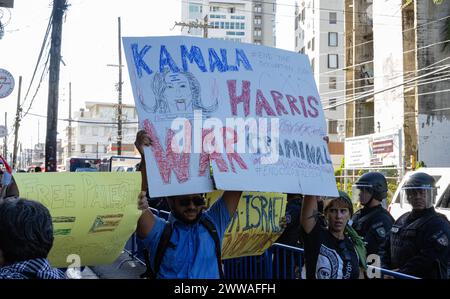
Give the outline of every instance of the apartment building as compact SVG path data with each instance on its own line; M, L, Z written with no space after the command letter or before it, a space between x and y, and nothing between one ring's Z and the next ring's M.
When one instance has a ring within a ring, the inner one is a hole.
M204 37L241 42L258 44L275 47L276 43L275 25L276 5L276 0L231 0L225 1L217 0L213 1L205 0L190 0L186 1L182 1L182 21L187 23L192 22L206 23L210 26L205 30L202 28L187 28L182 29L182 34L200 37Z

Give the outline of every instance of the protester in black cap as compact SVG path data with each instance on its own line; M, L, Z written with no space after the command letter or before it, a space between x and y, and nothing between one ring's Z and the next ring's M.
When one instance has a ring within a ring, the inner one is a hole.
M353 212L353 207L349 196L343 192L339 192L339 196L327 201L324 206L324 219L321 219L322 215L318 211L318 202L321 197L313 196L305 196L302 207L301 219L302 231L305 253L306 275L307 279L356 279L360 277L362 273L359 268L366 268L366 257L364 245L361 238L356 233L348 224Z

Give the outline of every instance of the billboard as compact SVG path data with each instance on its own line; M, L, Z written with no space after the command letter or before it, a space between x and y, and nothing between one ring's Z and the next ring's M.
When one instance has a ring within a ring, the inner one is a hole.
M401 137L400 130L395 131L366 135L350 138L346 138L345 143L345 169L354 169L376 167L385 167L390 166L401 167Z

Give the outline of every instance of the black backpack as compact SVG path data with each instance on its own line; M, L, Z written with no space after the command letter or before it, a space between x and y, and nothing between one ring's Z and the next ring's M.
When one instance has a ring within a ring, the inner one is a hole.
M169 244L170 239L172 232L172 228L171 223L167 221L157 247L155 255L154 264L154 269L152 269L149 258L149 251L146 249L143 250L145 264L146 266L146 271L140 275L141 278L154 279L159 271L162 260L165 252ZM213 223L205 217L200 217L199 223L203 225L207 230L213 239L215 244L215 249L220 277L222 280L224 277L222 266L221 253L221 249L219 237L216 229Z

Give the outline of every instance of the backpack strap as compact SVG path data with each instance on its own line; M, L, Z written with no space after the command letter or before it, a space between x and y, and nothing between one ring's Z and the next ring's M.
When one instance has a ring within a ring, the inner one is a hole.
M215 248L219 273L221 279L224 279L224 275L222 265L221 253L221 249L219 237L215 226L207 217L201 217L200 222L203 226L204 225L207 230L210 234L213 239L215 244Z
M149 257L149 251L146 249L143 250L145 264L146 266L146 271L139 276L142 278L154 279L159 271L162 260L165 252L169 244L170 239L172 232L172 227L170 222L166 221L165 226L159 241L156 251L154 261L154 265L153 269L152 269Z

